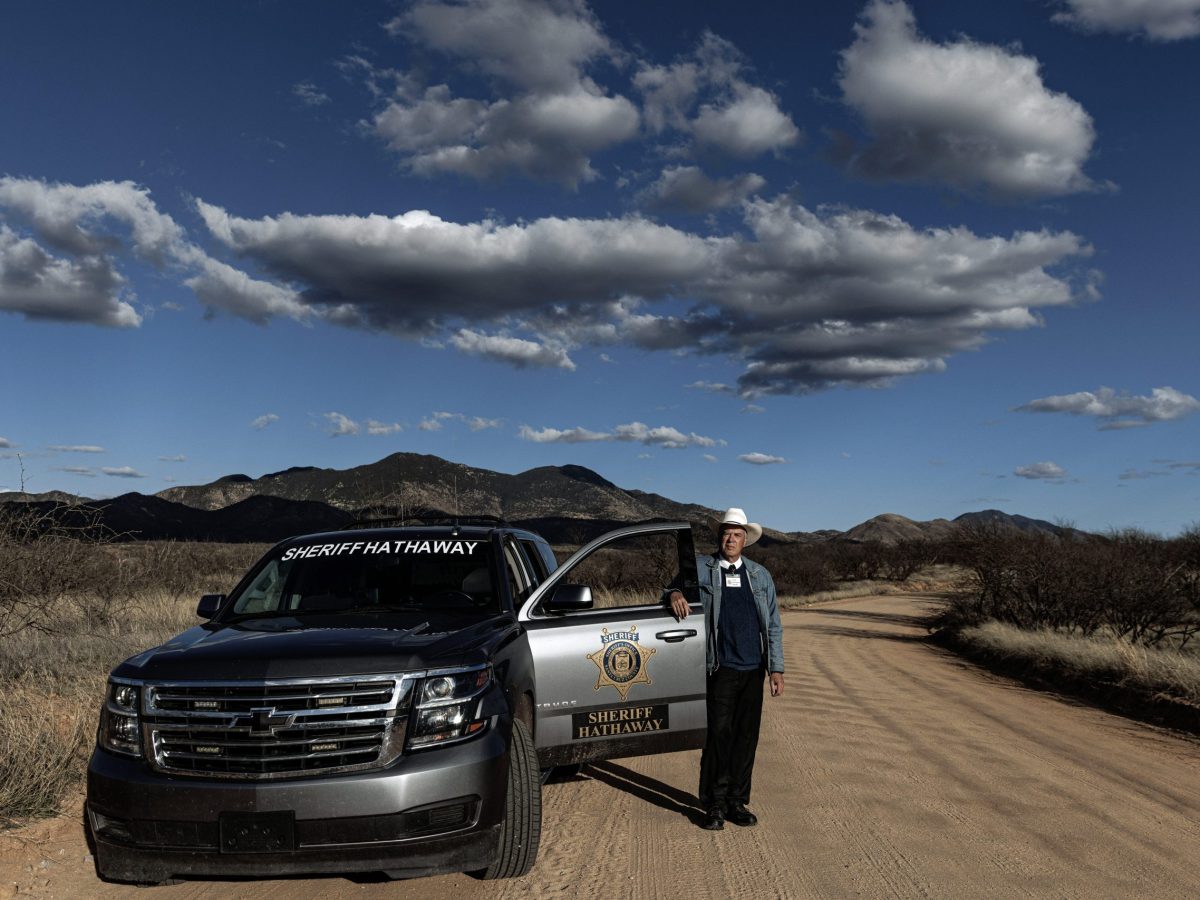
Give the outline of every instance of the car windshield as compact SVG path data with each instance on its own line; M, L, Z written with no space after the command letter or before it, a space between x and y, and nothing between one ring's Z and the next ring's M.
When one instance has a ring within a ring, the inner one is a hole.
M491 577L491 549L487 540L418 536L395 540L344 540L309 543L274 551L261 564L245 587L233 598L229 615L234 618L280 615L327 615L341 613L381 613L403 611L490 614L500 612L500 601Z

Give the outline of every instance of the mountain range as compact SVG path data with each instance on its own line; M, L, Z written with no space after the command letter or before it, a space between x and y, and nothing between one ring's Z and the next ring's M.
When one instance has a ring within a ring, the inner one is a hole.
M344 470L299 466L253 478L243 474L227 475L208 484L168 488L152 496L134 493L94 501L60 492L0 494L0 508L16 503L69 524L84 524L98 516L108 530L129 539L276 541L294 534L341 528L358 518L495 517L539 531L554 543L577 544L622 524L657 519L687 520L707 531L721 512L701 505L681 503L655 493L620 488L588 468L573 465L540 467L513 475L463 465L430 455L396 453L376 462ZM950 536L962 523L999 523L1025 532L1064 535L1072 530L1039 520L988 510L923 522L890 513L877 516L846 531L786 532L765 528L762 543L814 543L834 540L891 543L913 539L938 539Z

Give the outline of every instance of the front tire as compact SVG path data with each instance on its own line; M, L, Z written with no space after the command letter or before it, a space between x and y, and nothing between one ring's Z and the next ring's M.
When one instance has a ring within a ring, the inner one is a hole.
M486 880L522 876L528 873L536 862L541 830L541 784L536 753L528 727L521 720L514 720L509 757L509 768L506 787L506 807L500 833L498 858L479 876Z

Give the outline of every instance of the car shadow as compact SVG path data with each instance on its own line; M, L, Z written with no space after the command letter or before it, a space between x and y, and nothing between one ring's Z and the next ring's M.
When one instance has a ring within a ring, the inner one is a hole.
M611 761L590 763L583 772L595 780L663 809L681 815L697 826L703 818L703 811L696 796Z

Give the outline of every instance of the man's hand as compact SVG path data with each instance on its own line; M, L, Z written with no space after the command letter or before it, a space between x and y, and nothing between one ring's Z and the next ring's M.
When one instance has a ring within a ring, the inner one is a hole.
M690 609L687 601L683 594L679 591L675 590L670 593L670 604L672 612L678 620L683 620L688 616Z
M782 672L771 672L769 678L771 697L777 697L783 694L784 688L784 677Z

